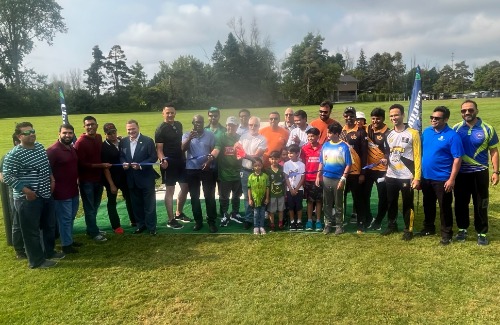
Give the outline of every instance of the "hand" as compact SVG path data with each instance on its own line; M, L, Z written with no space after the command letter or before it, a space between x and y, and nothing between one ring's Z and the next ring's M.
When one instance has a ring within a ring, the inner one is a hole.
M249 206L253 207L254 205L254 203L252 199L249 199L249 203L248 201Z
M128 163L123 163L123 166L124 170L128 170L130 166L130 164Z
M454 189L455 181L450 179L446 181L444 185L445 192L450 192Z
M339 190L343 189L345 185L345 181L339 181L337 186L337 190Z
M387 166L388 162L388 160L386 159L382 159L378 162L381 162L379 163L385 166Z
M168 167L168 163L167 159L163 159L162 161L161 159L160 167L163 169L167 169Z
M491 181L492 185L497 185L499 182L499 175L495 173L493 173L491 177Z
M112 165L111 163L110 163L102 163L102 167L108 169L113 166Z
M134 170L138 170L140 169L140 165L137 163L133 162L132 164L131 162L131 166Z
M294 135L293 140L296 144L299 144L300 142L300 137L299 139L298 135Z
M318 188L319 186L320 188L320 177L319 175L316 177L315 184Z
M117 194L118 190L118 188L114 185L110 185L110 190L112 194Z
M26 198L28 201L32 201L36 199L36 193L30 189L25 187L23 190L23 194L24 193Z
M412 183L411 184L411 188L414 189L419 190L421 189L420 185L420 181L418 180L413 179Z
M358 181L359 184L363 184L365 181L365 175L360 175Z
M197 132L193 130L193 131L190 132L189 136L189 140L191 140L196 137L198 136L198 132Z

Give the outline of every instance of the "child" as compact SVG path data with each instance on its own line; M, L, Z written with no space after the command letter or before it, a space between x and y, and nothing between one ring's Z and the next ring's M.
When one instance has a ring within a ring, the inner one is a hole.
M287 186L287 199L289 212L290 222L289 228L291 231L302 230L302 211L303 189L305 166L299 159L300 147L295 144L291 144L288 149L288 155L290 160L285 163L283 168Z
M265 171L269 177L270 183L270 201L268 207L268 212L270 223L270 230L273 231L275 230L275 223L274 214L278 211L278 228L282 231L284 227L283 222L283 213L285 205L285 186L284 188L285 181L283 173L283 168L279 164L281 157L281 153L278 151L271 151L269 158L271 165L272 166Z
M308 141L309 142L302 147L300 156L305 165L305 170L306 170L304 187L305 189L305 195L307 203L307 214L308 220L306 224L306 231L310 231L313 230L313 210L316 209L316 216L315 231L322 231L323 227L321 222L322 198L323 190L321 186L316 186L315 182L319 165L320 155L322 145L318 142L320 133L319 129L312 127L306 131Z
M249 204L254 210L254 234L258 235L259 233L263 235L266 234L264 227L265 207L269 202L269 178L266 173L262 173L263 164L261 158L255 156L253 164L253 173L249 175L248 182L248 192Z
M282 167L285 165L283 164L289 160L288 154L288 152L287 148L283 148L281 152L281 161L280 159L279 164Z
M334 235L339 235L343 233L343 192L346 180L350 170L351 164L351 156L349 147L345 142L341 141L339 137L343 127L337 122L328 126L328 136L330 141L324 143L320 155L320 163L316 180L317 187L323 181L323 203L325 218L325 225L323 233L328 235L331 231L334 223L336 223L337 228ZM334 202L336 209L335 215L332 214L332 208Z

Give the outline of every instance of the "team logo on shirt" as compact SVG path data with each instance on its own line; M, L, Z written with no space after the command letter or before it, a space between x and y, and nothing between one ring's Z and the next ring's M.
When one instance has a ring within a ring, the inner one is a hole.
M233 146L227 146L229 147L225 147L224 154L227 156L234 156L235 154L235 150Z
M443 135L441 135L438 139L438 141L444 141L445 139Z
M478 132L477 134L476 132L476 138L480 140L482 140L484 138L484 134L482 132Z
M382 135L378 135L377 134L376 139L380 141L383 140L383 136Z

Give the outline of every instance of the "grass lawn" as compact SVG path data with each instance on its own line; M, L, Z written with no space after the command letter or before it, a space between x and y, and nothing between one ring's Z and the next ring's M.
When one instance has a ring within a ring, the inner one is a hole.
M500 242L500 190L498 186L490 189L490 246L477 247L474 229L470 228L467 242L440 247L439 235L402 242L400 234L383 237L376 234L332 236L280 233L263 236L243 235L198 235L160 234L154 238L148 235L110 235L107 244L96 244L80 233L75 239L85 244L79 253L62 259L56 268L45 270L29 270L25 261L15 261L13 248L6 246L3 220L0 227L0 324L252 324L265 323L322 324L326 323L365 324L391 323L398 324L500 324L500 274L499 270ZM0 119L0 153L6 152L11 146L10 139L15 123L27 120L33 122L39 141L47 147L56 140L60 116ZM123 134L126 119L137 118L144 134L152 136L155 128L161 121L161 113L95 114L101 126L106 122L115 122ZM500 130L500 99L477 99L481 117ZM449 125L459 121L460 100L425 101L423 117L428 117L434 106L444 105L453 110ZM361 103L354 106L369 116L371 109L377 106L387 109L391 103ZM177 118L189 129L192 115L200 111L179 111ZM423 214L421 195L415 223L415 230L421 229ZM83 115L69 115L77 130L84 132L81 121ZM333 117L339 121L345 104L334 105ZM267 114L275 108L250 110L267 121ZM318 106L304 107L312 119L317 117ZM238 109L223 110L221 121L231 114L236 116ZM424 127L429 125L428 118L423 118Z

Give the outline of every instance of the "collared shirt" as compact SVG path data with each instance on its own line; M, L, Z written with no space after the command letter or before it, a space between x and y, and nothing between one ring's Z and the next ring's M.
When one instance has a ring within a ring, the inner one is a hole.
M497 148L499 141L496 131L492 126L484 122L479 117L476 124L471 128L469 128L465 121L460 122L453 126L453 128L459 135L462 141L465 153L460 169L460 173L470 173L484 170L489 168L488 155L489 149Z
M242 127L240 123L236 132L236 133L240 135L240 136L248 132L249 131L249 127L248 126L246 127Z
M138 140L141 134L139 133L137 137L134 139L130 138L130 151L132 159L134 158L134 154L138 143Z
M308 142L308 138L306 132L312 127L308 124L306 124L306 126L304 130L298 127L294 128L290 131L289 137L286 145L287 147L291 145L292 144L297 144L294 140L293 142L295 136L298 136L300 142L298 143L299 147L305 146L304 145Z
M203 164L208 161L208 156L211 152L215 146L215 137L213 133L209 131L204 130L201 136L196 137L191 139L187 153L186 169L202 169ZM190 136L190 132L185 132L182 138L183 143Z

